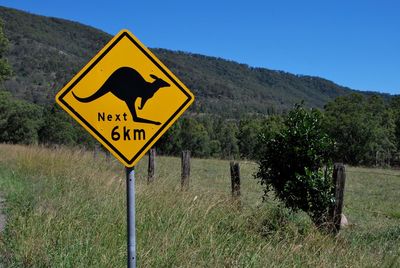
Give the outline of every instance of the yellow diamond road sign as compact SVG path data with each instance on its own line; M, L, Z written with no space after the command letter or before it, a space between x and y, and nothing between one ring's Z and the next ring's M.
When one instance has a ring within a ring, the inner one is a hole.
M126 166L132 168L138 161L182 114L191 104L194 100L194 96L177 77L134 36L128 30L122 30L56 95L56 102L76 120Z

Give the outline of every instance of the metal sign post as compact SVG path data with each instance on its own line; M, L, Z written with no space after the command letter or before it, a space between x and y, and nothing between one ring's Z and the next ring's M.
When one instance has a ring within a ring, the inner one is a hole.
M135 178L134 167L126 167L126 178L127 184L126 182L127 194L127 246L128 260L127 264L128 268L136 268L136 241L135 218Z

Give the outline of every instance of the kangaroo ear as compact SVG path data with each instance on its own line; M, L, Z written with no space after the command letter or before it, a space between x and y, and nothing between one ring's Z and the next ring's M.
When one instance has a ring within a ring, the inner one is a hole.
M152 74L150 74L150 77L154 79L159 79L156 75Z

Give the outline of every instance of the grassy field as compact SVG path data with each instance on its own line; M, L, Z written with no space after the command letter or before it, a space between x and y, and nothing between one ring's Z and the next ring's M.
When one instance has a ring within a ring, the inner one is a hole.
M137 167L136 199L138 267L383 267L400 267L400 171L385 169L348 168L344 211L351 225L335 237L318 232L303 213L290 214L275 201L261 202L262 190L252 177L257 165L250 162L241 162L242 186L242 203L240 208L230 197L229 161L192 159L190 191L180 192L180 162L179 158L157 157L157 181L149 186L146 182L147 159L143 159ZM6 214L8 218L6 229L0 236L0 261L6 267L124 267L126 263L126 203L124 169L118 162L101 157L94 159L92 153L80 150L0 145L0 191L6 199Z

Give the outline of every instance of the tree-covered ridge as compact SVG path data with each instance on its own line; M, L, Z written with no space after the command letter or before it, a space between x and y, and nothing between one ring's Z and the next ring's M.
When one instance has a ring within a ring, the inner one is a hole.
M196 95L196 103L190 108L191 112L198 113L217 114L226 118L239 118L246 115L278 113L290 109L294 104L303 100L307 106L321 108L328 102L339 96L348 94L352 90L337 85L330 81L321 78L296 75L280 71L274 71L262 68L253 68L246 65L217 58L182 52L175 52L163 49L151 49ZM9 80L5 82L5 88L15 96L31 102L42 104L49 104L53 102L55 94L90 59L110 40L111 36L99 30L78 23L65 20L35 15L12 9L0 7L0 17L4 22L5 33L10 42L10 47L7 56L15 75Z
M49 103L53 102L55 94L85 63L92 56L109 40L109 35L93 28L84 26L78 23L54 18L48 18L27 13L12 9L4 8L0 8L0 17L3 21L5 34L9 41L10 45L7 57L14 72L14 76L4 84L5 88L13 93L14 96L36 103Z

